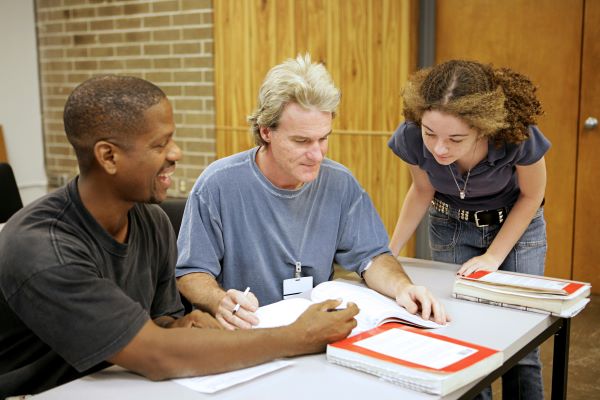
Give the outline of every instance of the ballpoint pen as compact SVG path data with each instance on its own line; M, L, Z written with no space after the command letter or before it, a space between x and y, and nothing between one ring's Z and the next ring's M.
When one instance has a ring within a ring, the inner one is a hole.
M241 304L237 303L234 308L232 312L232 313L234 316L239 309ZM249 293L250 289L250 287L247 287L244 292L243 294L244 298Z

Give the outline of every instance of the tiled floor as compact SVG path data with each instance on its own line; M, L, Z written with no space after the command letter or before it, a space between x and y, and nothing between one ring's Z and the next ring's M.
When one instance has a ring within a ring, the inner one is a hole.
M585 400L600 399L600 295L593 295L585 310L575 317L571 322L570 349L567 394L568 400ZM545 395L546 399L550 399L551 393L552 360L553 352L553 340L549 339L541 346ZM493 384L494 399L501 399L501 390L499 380Z

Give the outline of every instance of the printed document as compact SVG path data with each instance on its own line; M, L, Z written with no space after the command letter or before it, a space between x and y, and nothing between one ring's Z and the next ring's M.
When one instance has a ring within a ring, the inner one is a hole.
M355 345L389 356L433 369L442 369L459 361L477 352L476 349L430 337L398 329L391 329L385 332L356 342Z

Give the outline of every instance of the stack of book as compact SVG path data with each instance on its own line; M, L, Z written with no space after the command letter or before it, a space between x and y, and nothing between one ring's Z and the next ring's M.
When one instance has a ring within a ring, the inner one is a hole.
M454 283L453 294L455 298L506 307L555 315L565 318L573 317L581 311L589 301L591 287L590 283L503 271L488 271L480 270L468 276L458 277Z
M395 323L388 323L383 325L334 343L327 346L327 360L333 363L369 373L396 384L409 389L442 396L452 392L478 379L488 375L503 364L502 352L428 331Z

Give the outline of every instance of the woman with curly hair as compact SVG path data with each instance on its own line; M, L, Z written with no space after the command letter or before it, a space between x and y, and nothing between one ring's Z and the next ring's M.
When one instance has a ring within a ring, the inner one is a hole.
M544 155L551 145L535 124L537 116L543 113L535 94L536 88L527 77L507 68L497 68L472 61L453 60L422 70L411 76L403 92L404 120L387 144L399 158L408 163L413 182L406 196L390 244L391 251L397 255L414 232L425 213L429 211L429 234L433 260L460 264L457 274L466 275L478 270L503 270L543 275L546 251L546 231L543 209L546 174ZM503 377L503 399L543 399L539 352L536 348ZM491 398L489 387L479 396Z

